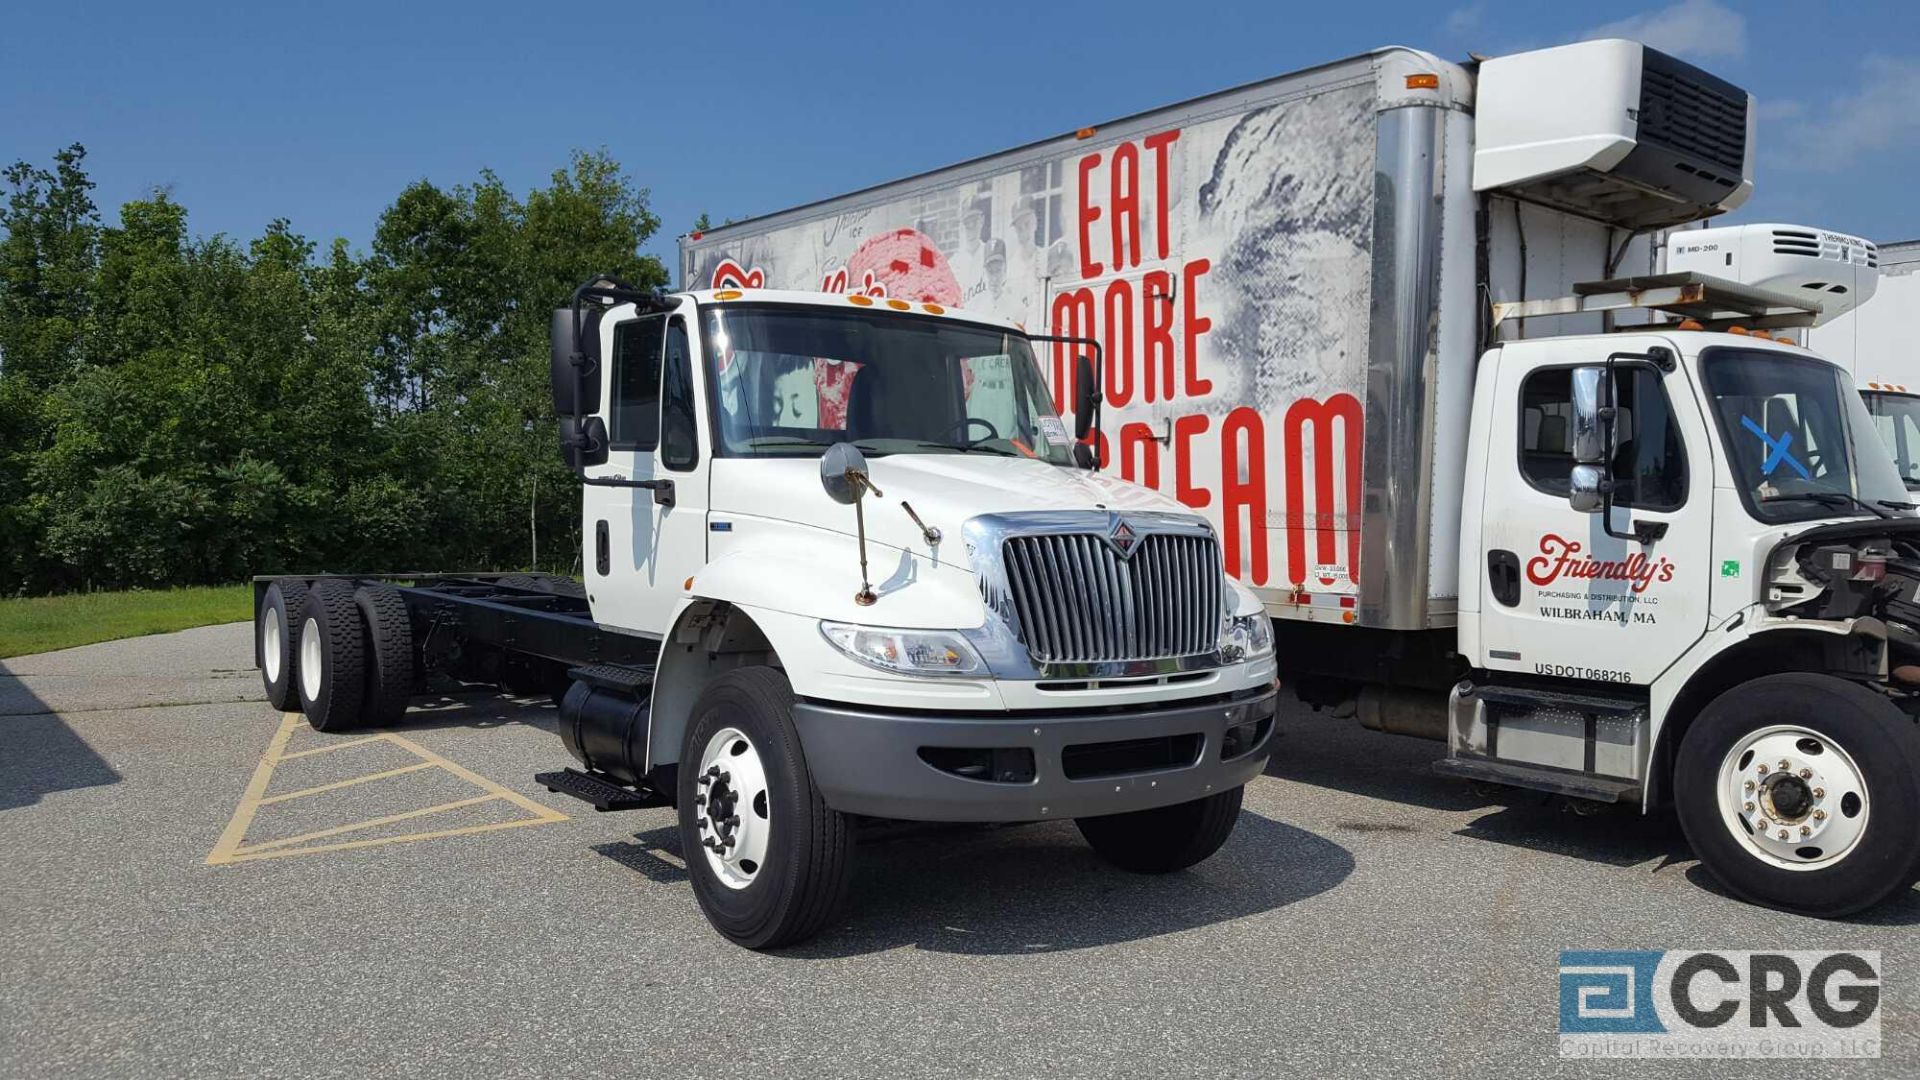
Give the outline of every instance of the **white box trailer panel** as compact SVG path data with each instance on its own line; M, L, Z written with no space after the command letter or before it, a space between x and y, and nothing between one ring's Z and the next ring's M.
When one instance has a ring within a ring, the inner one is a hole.
M1106 354L1101 460L1125 477L1160 489L1208 515L1221 535L1226 570L1255 588L1275 615L1409 630L1452 623L1457 591L1457 534L1473 369L1480 342L1477 262L1487 260L1488 299L1510 299L1604 276L1613 237L1604 226L1507 200L1482 230L1471 185L1471 75L1424 52L1394 48L1175 105L904 180L682 238L683 286L815 289L930 301L1006 316L1037 332L1098 337ZM1063 413L1072 399L1070 349L1058 346L1044 362Z

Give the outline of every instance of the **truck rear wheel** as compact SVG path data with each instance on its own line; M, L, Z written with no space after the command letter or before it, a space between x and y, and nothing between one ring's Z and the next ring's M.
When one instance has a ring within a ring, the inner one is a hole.
M1128 813L1075 819L1083 836L1102 858L1120 868L1141 873L1169 873L1197 864L1217 851L1235 828L1242 808L1243 786L1185 803Z
M1816 917L1840 917L1862 911L1912 884L1920 867L1920 737L1912 720L1884 698L1861 686L1822 674L1788 673L1762 677L1727 691L1710 703L1684 736L1675 765L1675 806L1684 834L1704 865L1730 892L1748 901Z
M683 852L697 900L714 928L733 942L751 949L772 948L801 941L817 933L843 904L851 875L853 835L846 817L826 806L813 782L791 716L793 693L785 676L772 668L752 667L725 673L712 683L695 704L682 745L677 798Z
M293 579L283 579L270 584L265 591L256 621L256 645L257 659L269 703L278 711L284 712L299 708L298 685L298 626L308 590L306 583Z
M301 706L313 728L325 732L341 731L359 724L363 717L366 683L366 633L350 582L324 578L314 583L307 593L299 625L299 686Z
M367 650L364 715L368 723L380 726L395 724L403 718L414 691L415 661L411 620L405 600L398 589L384 585L368 585L355 590L353 598L365 626Z

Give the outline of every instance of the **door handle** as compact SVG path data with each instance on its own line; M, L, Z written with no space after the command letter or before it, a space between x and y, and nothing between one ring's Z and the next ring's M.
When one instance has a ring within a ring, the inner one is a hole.
M1489 551L1487 556L1488 578L1491 591L1495 599L1504 606L1513 607L1519 603L1521 593L1520 580L1520 564L1516 552L1497 548Z

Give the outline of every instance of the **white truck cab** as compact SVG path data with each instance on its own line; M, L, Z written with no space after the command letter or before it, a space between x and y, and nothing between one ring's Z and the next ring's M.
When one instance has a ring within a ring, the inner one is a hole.
M587 600L601 628L659 640L658 662L647 673L588 675L561 709L575 751L590 770L676 797L696 888L716 927L750 946L782 941L810 928L845 872L812 868L808 850L839 847L854 817L934 821L1021 821L1074 818L1103 855L1138 870L1174 870L1212 854L1237 818L1241 787L1263 768L1275 705L1271 625L1253 594L1224 574L1213 527L1171 498L1087 467L1017 324L932 303L766 290L705 290L660 297L602 285L556 316L555 389L571 456L582 475Z

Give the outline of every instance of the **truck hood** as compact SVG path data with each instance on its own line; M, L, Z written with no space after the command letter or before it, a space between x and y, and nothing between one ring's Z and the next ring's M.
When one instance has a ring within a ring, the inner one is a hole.
M883 495L867 497L865 508L868 542L925 556L930 552L923 535L900 504L907 502L926 524L941 531L943 558L966 566L960 530L966 520L980 514L1070 510L1179 513L1199 520L1187 507L1153 490L1108 474L1065 468L1031 460L973 455L902 454L868 458L870 476ZM820 486L818 459L722 459L712 465L712 513L716 521L735 518L787 523L855 536L855 508L832 501Z

